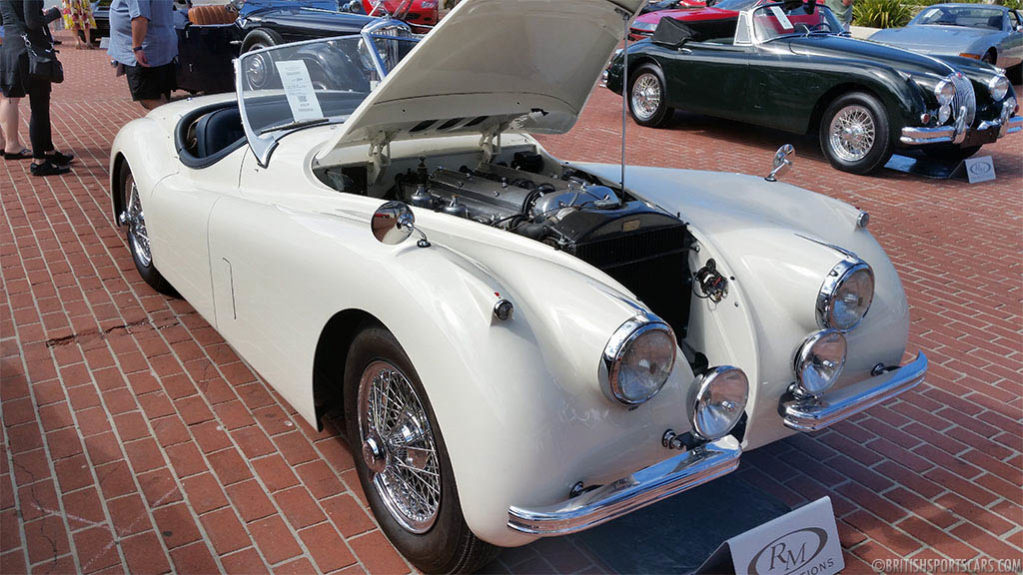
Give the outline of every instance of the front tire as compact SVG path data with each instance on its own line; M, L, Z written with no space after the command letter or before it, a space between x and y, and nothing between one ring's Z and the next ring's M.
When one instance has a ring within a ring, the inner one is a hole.
M674 109L668 106L666 84L662 71L659 67L651 64L647 64L642 66L633 74L626 97L628 98L630 114L637 124L648 127L664 127L672 118L674 114Z
M890 134L890 124L887 111L883 104L874 96L865 92L853 92L836 98L826 109L822 117L819 129L820 146L833 167L840 170L857 174L867 174L884 166L891 157L893 150Z
M387 537L414 566L426 573L474 572L494 558L499 549L476 538L464 520L445 444L429 399L409 358L391 333L378 324L368 324L356 337L348 353L344 377L344 401L346 425L360 482L376 518Z
M125 166L119 179L123 211L120 222L125 226L127 242L136 268L139 274L148 285L158 292L173 297L180 297L171 285L157 269L153 261L148 231L145 220L145 216L137 186L129 167Z

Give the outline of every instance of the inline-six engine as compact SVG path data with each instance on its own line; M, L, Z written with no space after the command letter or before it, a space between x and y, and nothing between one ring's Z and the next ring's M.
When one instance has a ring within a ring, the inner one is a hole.
M585 172L566 168L562 174L549 176L538 173L543 164L524 156L511 167L491 164L472 169L463 166L458 171L442 168L430 172L422 162L417 171L397 177L398 194L411 205L470 219L537 240L572 254L609 274L632 291L673 327L679 338L685 337L692 291L687 253L692 241L685 224L678 217L605 185Z

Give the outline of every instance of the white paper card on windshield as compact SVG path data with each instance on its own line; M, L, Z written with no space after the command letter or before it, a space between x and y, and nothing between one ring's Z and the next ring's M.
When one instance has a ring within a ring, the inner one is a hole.
M312 84L308 70L304 61L279 61L275 63L295 122L320 119L324 117Z
M845 568L834 514L830 498L825 497L730 539L727 543L731 553L735 572L753 575L782 575L811 573L815 575L835 575Z
M772 6L771 10L774 15L778 20L783 28L783 29L788 30L793 30L794 26L780 7L776 6Z

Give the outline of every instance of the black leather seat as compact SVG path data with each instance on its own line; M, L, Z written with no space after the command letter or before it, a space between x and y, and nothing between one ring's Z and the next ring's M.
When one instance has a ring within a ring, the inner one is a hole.
M240 113L237 108L233 107L214 111L201 118L196 126L197 150L197 158L205 158L212 156L245 138L244 130L241 122Z

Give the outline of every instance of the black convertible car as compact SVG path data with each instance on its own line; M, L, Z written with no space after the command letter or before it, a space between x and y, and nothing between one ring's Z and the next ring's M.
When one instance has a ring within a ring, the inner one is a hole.
M365 26L379 19L361 14L361 5L347 0L232 0L229 4L196 6L178 10L176 21L179 44L178 88L193 93L201 92L209 94L234 91L233 60L242 53L279 44L359 33ZM251 59L251 66L268 65L262 59ZM258 75L259 70L249 70L250 75Z

